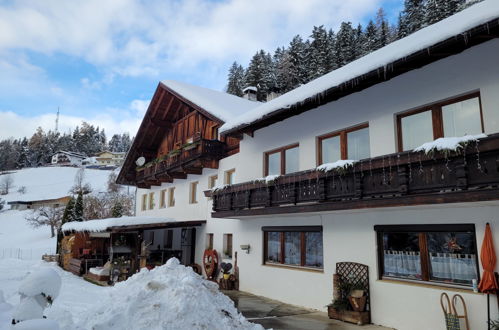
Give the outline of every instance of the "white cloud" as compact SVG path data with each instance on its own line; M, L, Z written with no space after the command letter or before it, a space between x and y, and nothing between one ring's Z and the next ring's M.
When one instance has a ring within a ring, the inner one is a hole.
M60 133L72 131L77 125L81 125L82 120L104 129L109 140L113 134L119 134L127 132L132 136L136 134L144 113L150 101L140 100L133 100L127 109L108 109L101 114L91 117L83 117L67 115L61 115L59 119L59 129ZM0 139L11 138L21 138L25 136L29 138L35 131L37 127L41 127L46 131L55 129L56 113L45 114L34 116L23 116L10 111L0 111ZM121 116L113 115L117 113Z
M199 0L173 1L152 0L147 2L128 0L105 1L95 0L62 2L55 0L37 1L14 2L0 9L0 50L28 50L49 54L59 52L81 58L98 67L104 67L111 72L127 76L153 76L175 69L179 71L206 62L217 65L235 59L246 61L258 49L272 50L277 45L286 45L294 34L308 35L313 25L337 26L343 20L358 21L368 13L374 13L382 0L357 0L353 1L335 0L282 0L278 1L256 0L203 1Z

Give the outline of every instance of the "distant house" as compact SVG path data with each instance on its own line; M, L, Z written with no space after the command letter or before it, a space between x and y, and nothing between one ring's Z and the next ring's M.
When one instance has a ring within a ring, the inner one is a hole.
M37 200L11 201L6 204L10 205L12 210L18 210L37 209L43 207L58 207L67 205L70 198L69 196L65 196L55 199Z
M97 165L106 166L122 166L120 165L124 162L125 152L120 152L102 151L104 152L97 153L94 158L95 158L96 162Z
M52 156L51 164L54 165L79 166L83 165L82 164L82 161L87 157L83 154L67 151L59 151Z

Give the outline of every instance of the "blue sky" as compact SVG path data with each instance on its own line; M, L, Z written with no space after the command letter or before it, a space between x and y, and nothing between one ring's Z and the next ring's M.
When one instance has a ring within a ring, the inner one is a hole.
M227 0L213 1L193 0L179 1L91 0L81 1L31 0L19 2L0 0L0 138L29 136L37 126L53 130L56 108L61 109L60 130L68 131L84 120L105 128L109 136L114 133L127 131L134 134L150 99L159 81L163 79L173 79L219 90L224 88L228 67L235 60L246 66L252 55L259 49L270 51L287 44L296 33L306 37L314 25L323 25L336 29L342 20L365 24L369 19L374 17L378 8L383 6L391 22L395 22L403 0L275 0Z

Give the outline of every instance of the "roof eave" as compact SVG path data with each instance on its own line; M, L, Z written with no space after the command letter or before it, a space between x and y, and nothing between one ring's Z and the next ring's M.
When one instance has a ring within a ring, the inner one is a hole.
M400 75L450 56L455 55L465 50L495 38L499 38L499 20L497 18L486 23L481 24L473 28L437 43L431 46L377 68L324 91L318 93L313 96L285 108L281 108L271 112L252 122L238 125L220 133L222 136L232 136L239 135L243 133L252 133L257 130L271 125L275 123L318 107L367 88L389 80Z

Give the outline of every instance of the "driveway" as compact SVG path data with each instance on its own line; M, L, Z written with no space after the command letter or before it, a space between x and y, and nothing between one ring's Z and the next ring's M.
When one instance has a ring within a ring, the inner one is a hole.
M260 324L265 328L293 330L389 330L389 328L373 325L369 325L359 326L335 320L328 319L327 313L286 304L281 302L239 291L223 291L223 293L230 297L234 301L235 305L238 309L246 318L252 322Z

